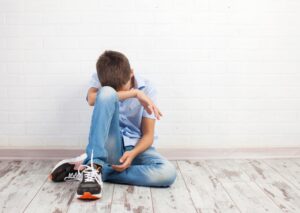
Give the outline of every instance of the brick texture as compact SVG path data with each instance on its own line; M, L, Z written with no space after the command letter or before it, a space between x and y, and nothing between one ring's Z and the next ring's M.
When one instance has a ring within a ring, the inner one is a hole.
M117 50L126 53L134 70L153 81L159 92L159 106L165 117L156 124L159 136L158 148L202 148L261 147L300 146L300 0L188 0L184 1L174 0L153 1L143 0L113 1L95 0L0 0L0 147L74 148L85 147L87 143L92 109L85 101L88 81L95 70L95 63L100 53L107 49Z

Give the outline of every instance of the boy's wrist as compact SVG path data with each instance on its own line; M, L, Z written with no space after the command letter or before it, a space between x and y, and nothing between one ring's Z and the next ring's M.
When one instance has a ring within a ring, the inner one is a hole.
M130 151L132 154L134 159L139 153L135 147L131 150Z
M137 98L140 91L141 90L135 89L134 90L134 97L136 97Z
M137 98L138 96L139 90L137 89L130 89L132 90L124 91L117 91L118 96L119 100L124 100L130 98Z

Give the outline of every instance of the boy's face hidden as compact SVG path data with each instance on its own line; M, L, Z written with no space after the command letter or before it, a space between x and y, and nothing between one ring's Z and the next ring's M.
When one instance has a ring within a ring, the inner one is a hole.
M119 91L129 91L133 86L134 88L134 76L133 69L131 72L129 81L118 90Z

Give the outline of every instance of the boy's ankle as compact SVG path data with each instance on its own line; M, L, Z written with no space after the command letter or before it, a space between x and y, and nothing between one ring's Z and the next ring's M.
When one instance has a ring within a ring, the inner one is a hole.
M101 165L94 163L93 164L93 168L101 172L102 172L102 165ZM91 166L91 164L88 164L88 166Z

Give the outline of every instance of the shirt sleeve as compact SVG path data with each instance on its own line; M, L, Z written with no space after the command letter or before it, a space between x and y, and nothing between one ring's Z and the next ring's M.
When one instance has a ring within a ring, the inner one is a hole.
M88 89L92 87L97 88L99 88L97 89L101 88L101 84L98 78L97 72L94 72L91 76L90 80L88 84ZM86 96L86 101L88 101L88 96Z
M157 106L158 102L157 91L154 85L150 83L149 84L145 89L144 91L147 96L151 99L156 106ZM142 117L146 117L151 119L155 119L156 121L156 118L154 112L151 113L153 114L149 114L144 108L143 111Z
M89 88L93 87L98 88L102 87L101 86L100 82L99 81L98 76L96 72L94 72L91 76L91 78L89 82Z

